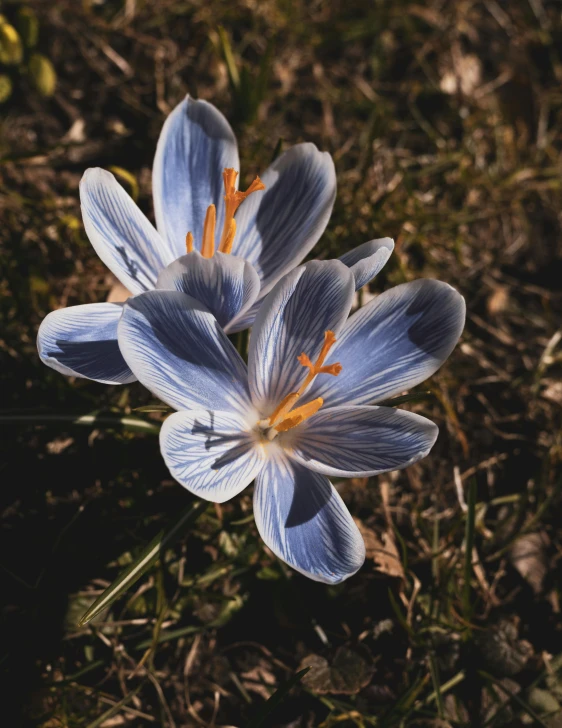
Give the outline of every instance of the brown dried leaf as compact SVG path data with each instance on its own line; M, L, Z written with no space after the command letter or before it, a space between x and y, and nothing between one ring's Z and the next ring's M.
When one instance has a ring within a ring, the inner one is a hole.
M488 298L486 304L487 310L490 315L496 315L504 311L507 307L509 299L508 287L498 285Z
M512 564L519 573L531 587L536 595L542 591L544 580L548 571L548 562L546 550L548 545L548 536L544 533L529 533L521 536L515 540L510 549L509 553L510 559Z
M369 653L365 650L361 651L344 646L337 649L330 665L326 658L313 654L303 659L299 668L300 669L310 666L311 670L307 674L302 681L305 686L319 694L355 694L368 685L371 679L374 669Z
M395 540L393 531L389 529L383 531L380 538L372 529L364 525L359 519L354 519L362 535L365 542L366 552L366 558L373 560L378 571L385 575L397 578L404 579L405 575L399 552Z

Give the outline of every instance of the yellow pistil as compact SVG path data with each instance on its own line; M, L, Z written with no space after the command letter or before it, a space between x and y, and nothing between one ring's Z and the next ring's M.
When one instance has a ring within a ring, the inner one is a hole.
M214 204L208 205L204 223L202 243L201 250L201 254L203 257L210 258L213 256L215 247L215 236L216 214L216 209Z
M239 172L232 168L226 168L223 173L223 179L225 191L225 218L219 248L219 252L231 252L226 249L229 244L232 249L232 242L234 237L235 229L232 232L232 222L234 222L234 215L240 204L251 194L256 191L264 190L265 186L257 176L245 192L236 190L236 180Z
M324 335L324 342L320 353L314 363L310 359L304 352L297 358L301 365L310 370L298 390L287 395L281 402L269 418L269 425L276 433L286 431L296 426L317 412L323 404L323 399L320 397L295 409L293 409L302 395L318 374L329 374L337 377L342 370L341 364L337 363L323 366L329 351L336 341L335 332L327 330Z
M187 253L189 253L193 252L193 244L194 238L192 233L190 232L189 231L186 235L186 239L185 240Z

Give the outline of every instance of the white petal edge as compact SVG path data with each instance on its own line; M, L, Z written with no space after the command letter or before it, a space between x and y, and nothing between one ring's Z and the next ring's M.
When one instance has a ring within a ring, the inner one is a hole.
M247 419L233 413L207 410L175 412L165 420L160 432L160 446L162 455L172 475L182 486L195 495L213 502L222 503L236 496L252 482L265 463L264 451L258 444Z
M386 407L352 407L324 408L296 428L280 435L287 443L288 455L304 466L331 477L369 477L393 470L404 469L428 455L436 440L439 430L434 423L422 416L403 410Z
M355 280L355 289L359 289L371 281L382 269L390 257L394 249L394 241L390 238L384 238L369 241L349 251L338 259L352 270Z
M157 146L152 173L155 216L158 230L175 252L174 257L180 257L185 251L185 235L192 231L196 248L200 248L206 210L211 203L216 205L217 219L216 230L221 231L224 218L224 207L223 172L225 168L240 169L236 138L227 120L219 110L207 101L191 99L188 95L171 113L164 123Z
M254 514L258 530L265 543L276 556L310 579L328 584L340 583L358 571L365 559L365 546L359 530L338 493L327 478L279 455L268 459L267 464L257 476L254 494Z
M118 339L122 354L139 381L156 396L177 410L201 408L239 413L245 415L252 410L247 383L246 365L214 317L201 303L181 292L157 290L145 293L126 301L118 329Z
M230 324L236 316L248 310L257 298L260 286L259 277L250 263L236 256L217 252L210 258L203 257L196 250L176 260L160 273L156 285L157 289L182 291L204 304L216 318L218 322L228 333Z
M117 325L122 312L122 304L112 303L95 303L79 305L53 311L42 322L38 332L37 345L40 358L48 366L64 375L89 379L105 384L115 385L133 382L136 378L121 355L117 340Z

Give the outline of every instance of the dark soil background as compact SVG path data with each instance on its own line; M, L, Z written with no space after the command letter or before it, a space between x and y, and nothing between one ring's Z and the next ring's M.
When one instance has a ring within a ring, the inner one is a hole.
M249 726L271 694L305 665L313 668L259 726L562 726L562 568L562 378L562 6L556 0L330 0L129 0L31 1L1 4L5 21L15 23L22 6L35 13L40 29L35 50L50 60L58 78L53 95L41 95L26 49L20 62L0 67L14 89L0 108L0 564L2 620L0 651L2 725L56 728L83 726ZM339 187L334 215L314 255L333 256L374 237L392 236L397 251L363 298L406 280L433 276L457 286L467 300L468 319L461 342L445 366L406 404L439 424L441 436L429 457L407 470L375 479L344 481L339 490L364 530L369 556L359 574L338 587L320 586L287 569L264 548L252 521L250 491L219 508L211 505L135 586L86 628L76 626L85 609L158 532L170 527L192 497L172 481L159 455L157 438L111 421L129 415L159 422L161 414L133 412L151 401L139 384L118 388L65 378L40 364L35 349L36 330L45 314L58 307L119 297L114 280L95 255L83 231L78 200L79 179L88 166L116 167L121 182L151 217L150 172L156 141L166 115L185 94L210 100L228 116L239 138L243 186L268 165L277 150L307 139L334 155ZM73 424L73 418L93 413L96 420Z

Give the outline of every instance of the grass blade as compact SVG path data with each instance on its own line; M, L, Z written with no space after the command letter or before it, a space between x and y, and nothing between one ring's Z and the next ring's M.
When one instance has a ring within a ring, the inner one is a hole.
M174 539L178 532L195 521L198 516L204 511L208 504L204 501L198 501L182 513L170 530L166 532L162 531L155 537L141 553L94 602L81 618L78 626L84 626L110 605L127 590L156 563L163 549Z
M284 699L292 688L308 673L311 668L307 667L298 672L287 681L281 684L261 708L254 718L247 724L246 728L258 728L263 725L265 720L277 707Z
M120 428L148 434L159 434L160 425L139 418L128 416L122 416L110 413L103 414L94 412L86 415L39 413L0 413L0 424L20 424L43 425L54 423L68 423L73 425L95 427Z
M471 591L472 565L473 555L475 524L476 492L476 483L473 478L469 485L468 493L466 526L465 537L465 552L464 575L463 604L463 616L469 623L472 616Z

